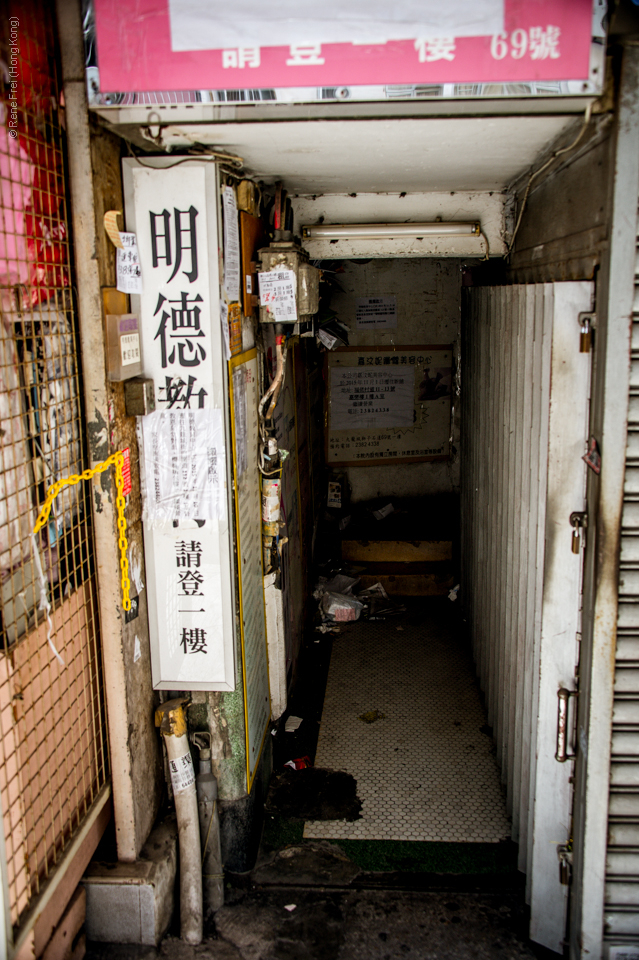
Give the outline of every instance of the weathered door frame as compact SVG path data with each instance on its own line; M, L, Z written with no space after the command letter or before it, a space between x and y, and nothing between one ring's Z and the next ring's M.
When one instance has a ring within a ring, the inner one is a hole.
M604 902L609 782L618 600L619 557L625 469L630 373L630 334L634 287L639 181L639 46L629 44L624 48L616 124L608 258L602 264L597 286L597 322L591 406L591 432L600 443L602 456L600 476L589 471L588 494L589 532L585 558L579 706L577 727L578 755L575 768L574 839L574 875L571 895L570 960L602 960L604 956Z

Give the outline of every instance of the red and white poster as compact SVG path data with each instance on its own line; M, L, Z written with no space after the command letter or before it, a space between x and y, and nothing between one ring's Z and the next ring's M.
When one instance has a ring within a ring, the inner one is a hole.
M95 0L98 65L102 92L126 92L327 86L332 85L483 83L573 80L588 79L593 20L593 0L445 0L401 0L393 4L383 0L324 0L310 11L296 0L279 0L266 4L251 0L148 0Z

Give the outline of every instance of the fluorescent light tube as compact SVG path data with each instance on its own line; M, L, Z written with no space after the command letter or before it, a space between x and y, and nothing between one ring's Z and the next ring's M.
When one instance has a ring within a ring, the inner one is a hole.
M359 224L311 224L302 226L302 238L307 239L389 239L407 237L419 238L427 236L481 236L481 226L479 222L431 222L427 223L381 223Z

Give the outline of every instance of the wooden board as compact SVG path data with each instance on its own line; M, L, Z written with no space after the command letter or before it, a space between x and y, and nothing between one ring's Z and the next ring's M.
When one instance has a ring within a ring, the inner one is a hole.
M389 596L445 596L455 584L455 578L451 575L433 574L367 574L361 575L360 583L357 589L364 590L380 582Z
M342 559L351 561L368 562L380 561L387 562L420 562L443 561L452 559L452 541L415 541L411 542L395 540L351 540L343 539L342 544Z
M244 211L239 211L241 254L241 278L243 311L245 316L253 316L256 310L258 288L255 267L258 248L267 242L263 223L261 218L250 215ZM256 297L255 302L252 297Z

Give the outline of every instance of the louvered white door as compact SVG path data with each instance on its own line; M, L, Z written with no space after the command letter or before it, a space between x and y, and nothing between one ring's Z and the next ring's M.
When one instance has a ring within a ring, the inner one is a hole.
M466 302L462 364L463 397L462 584L467 619L470 623L477 666L494 734L512 821L512 837L519 845L519 868L527 873L527 898L531 906L530 938L561 954L565 932L568 887L561 882L559 851L570 839L572 761L557 762L558 690L574 691L580 625L582 553L573 553L570 514L585 511L586 466L581 458L586 450L590 380L590 353L580 353L579 313L591 310L592 284L586 281L469 289Z

